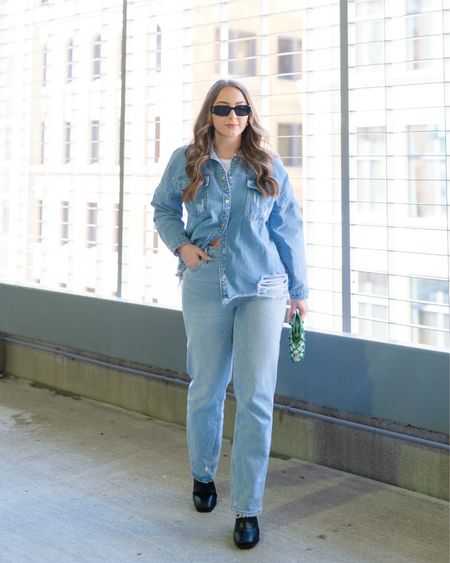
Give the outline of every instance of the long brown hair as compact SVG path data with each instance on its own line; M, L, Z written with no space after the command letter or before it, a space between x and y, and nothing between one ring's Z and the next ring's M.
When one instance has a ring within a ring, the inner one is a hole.
M191 181L183 192L183 200L187 202L193 199L204 181L202 170L203 165L209 160L214 141L215 130L211 121L211 108L221 90L228 86L240 90L251 109L247 125L242 133L240 150L247 163L254 171L256 175L256 185L263 196L276 196L279 192L279 186L276 180L271 176L274 156L268 149L268 133L261 125L253 102L247 88L242 84L233 80L218 80L212 86L206 96L194 125L194 136L193 140L186 149L186 155L187 161L186 172Z

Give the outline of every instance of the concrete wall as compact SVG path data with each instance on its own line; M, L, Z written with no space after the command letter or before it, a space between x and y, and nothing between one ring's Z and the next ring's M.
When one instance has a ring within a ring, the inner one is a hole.
M441 498L448 498L448 437L449 355L443 352L369 341L345 335L308 332L306 361L299 367L289 361L286 329L282 337L273 438L273 454L296 457L344 470ZM180 311L0 284L0 340L3 344L5 372L69 393L108 402L178 424L184 424L186 391L188 379L185 373L185 335ZM225 435L232 436L234 403L231 398L227 401Z
M273 432L272 456L294 457L346 471L443 499L448 499L449 466L448 461L448 451L437 443L423 441L411 441L391 431L375 430L362 424L354 424L328 416L290 408L278 403L275 408ZM6 341L6 368L8 373L34 381L34 385L50 387L57 393L88 397L140 412L156 418L181 425L185 424L187 380L155 374L138 369L112 364L49 347L37 348L27 343L15 343ZM235 407L233 398L230 393L226 402L224 436L232 439Z
M450 355L442 351L397 345L367 340L349 335L308 332L306 358L302 366L295 365L289 360L287 339L288 333L286 328L282 336L277 393L291 399L337 412L341 411L438 433L449 433L449 389ZM177 374L185 374L185 349L186 343L181 311L130 303L0 284L0 333L38 340L120 360L144 365L153 370Z

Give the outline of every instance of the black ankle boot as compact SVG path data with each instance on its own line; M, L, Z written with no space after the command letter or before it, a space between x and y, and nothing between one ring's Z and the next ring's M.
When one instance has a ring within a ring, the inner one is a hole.
M252 517L237 517L236 519L233 537L236 546L241 549L248 549L253 547L259 542L259 530L257 518L256 516Z
M193 492L193 499L195 507L199 512L211 512L214 508L216 504L217 499L217 495L215 487L214 482L204 483L194 479Z

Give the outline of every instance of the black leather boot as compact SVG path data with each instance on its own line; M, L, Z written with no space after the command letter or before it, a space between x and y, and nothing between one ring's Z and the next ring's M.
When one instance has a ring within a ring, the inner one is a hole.
M237 517L236 519L233 537L236 546L241 549L248 549L253 547L259 542L259 528L257 518L256 516L252 517Z
M200 512L211 512L216 505L217 499L217 495L215 487L214 482L205 483L198 481L194 478L193 493L193 501L196 509Z

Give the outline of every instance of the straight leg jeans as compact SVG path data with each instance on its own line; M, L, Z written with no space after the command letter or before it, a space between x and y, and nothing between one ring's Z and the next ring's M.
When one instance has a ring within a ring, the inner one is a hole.
M207 249L213 259L209 262L202 261L196 270L187 269L183 274L182 297L183 315L187 337L187 369L191 379L188 392L187 413L187 441L193 476L199 481L208 482L214 480L219 463L222 437L224 400L227 386L233 374L233 384L236 403L236 413L232 451L230 483L230 498L232 511L243 516L253 516L261 512L271 443L273 404L277 375L280 339L286 305L286 297L241 297L222 305L219 282L218 248Z

